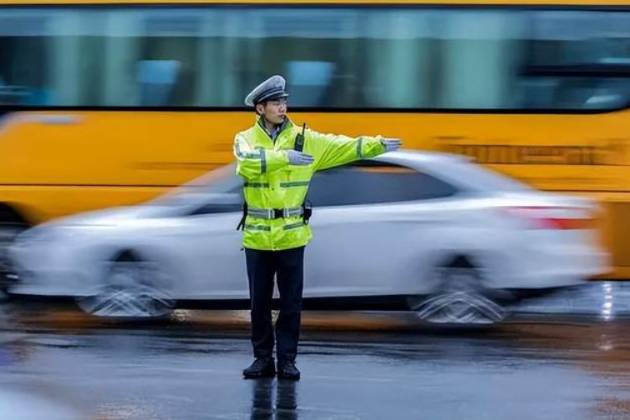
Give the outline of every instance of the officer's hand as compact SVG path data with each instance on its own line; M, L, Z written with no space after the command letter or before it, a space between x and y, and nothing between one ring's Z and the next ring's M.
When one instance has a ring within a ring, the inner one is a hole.
M382 138L381 143L385 146L386 152L389 152L397 150L401 147L402 143L401 139L395 138Z
M293 165L308 165L313 163L314 159L311 155L300 152L294 150L290 150L286 153L288 154L289 163Z

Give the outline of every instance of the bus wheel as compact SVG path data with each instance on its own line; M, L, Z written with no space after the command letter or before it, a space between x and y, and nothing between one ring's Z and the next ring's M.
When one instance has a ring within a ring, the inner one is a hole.
M171 313L175 302L168 290L167 283L165 277L156 264L141 258L129 252L125 252L111 262L106 274L93 295L77 298L77 304L83 311L99 317L112 318L143 319L165 317Z
M436 290L428 296L415 298L410 304L411 309L415 311L418 317L423 321L435 324L448 324L467 325L492 324L504 320L507 315L506 310L491 298L489 291L484 288L481 275L477 268L469 264L454 263L436 270L437 284Z

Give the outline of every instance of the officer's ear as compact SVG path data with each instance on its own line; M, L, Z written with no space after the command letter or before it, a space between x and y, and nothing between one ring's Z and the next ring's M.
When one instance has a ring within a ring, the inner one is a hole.
M265 110L266 102L256 103L256 113L259 115L263 115Z

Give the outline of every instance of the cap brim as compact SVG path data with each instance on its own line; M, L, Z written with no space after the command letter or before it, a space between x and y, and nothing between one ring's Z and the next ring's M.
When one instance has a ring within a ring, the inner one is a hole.
M277 93L267 97L256 98L248 96L245 100L245 105L252 107L253 107L258 103L274 100L284 98L288 98L289 94L285 92L281 93ZM254 99L256 99L256 102L254 102Z

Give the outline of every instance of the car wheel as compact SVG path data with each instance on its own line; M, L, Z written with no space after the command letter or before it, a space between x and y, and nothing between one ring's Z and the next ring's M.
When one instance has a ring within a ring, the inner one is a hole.
M156 264L128 253L113 260L102 282L98 285L95 295L77 298L78 306L86 312L99 317L116 318L156 318L165 316L171 313L175 302L170 292L166 278Z
M478 324L492 324L502 321L507 315L506 310L491 297L490 291L483 287L482 276L477 268L468 264L457 263L436 269L436 291L428 296L414 299L410 305L420 319L426 322L438 324L457 324L461 325Z
M6 290L15 280L8 254L8 249L18 235L29 227L28 226L20 223L8 222L0 222L0 298L6 297Z

